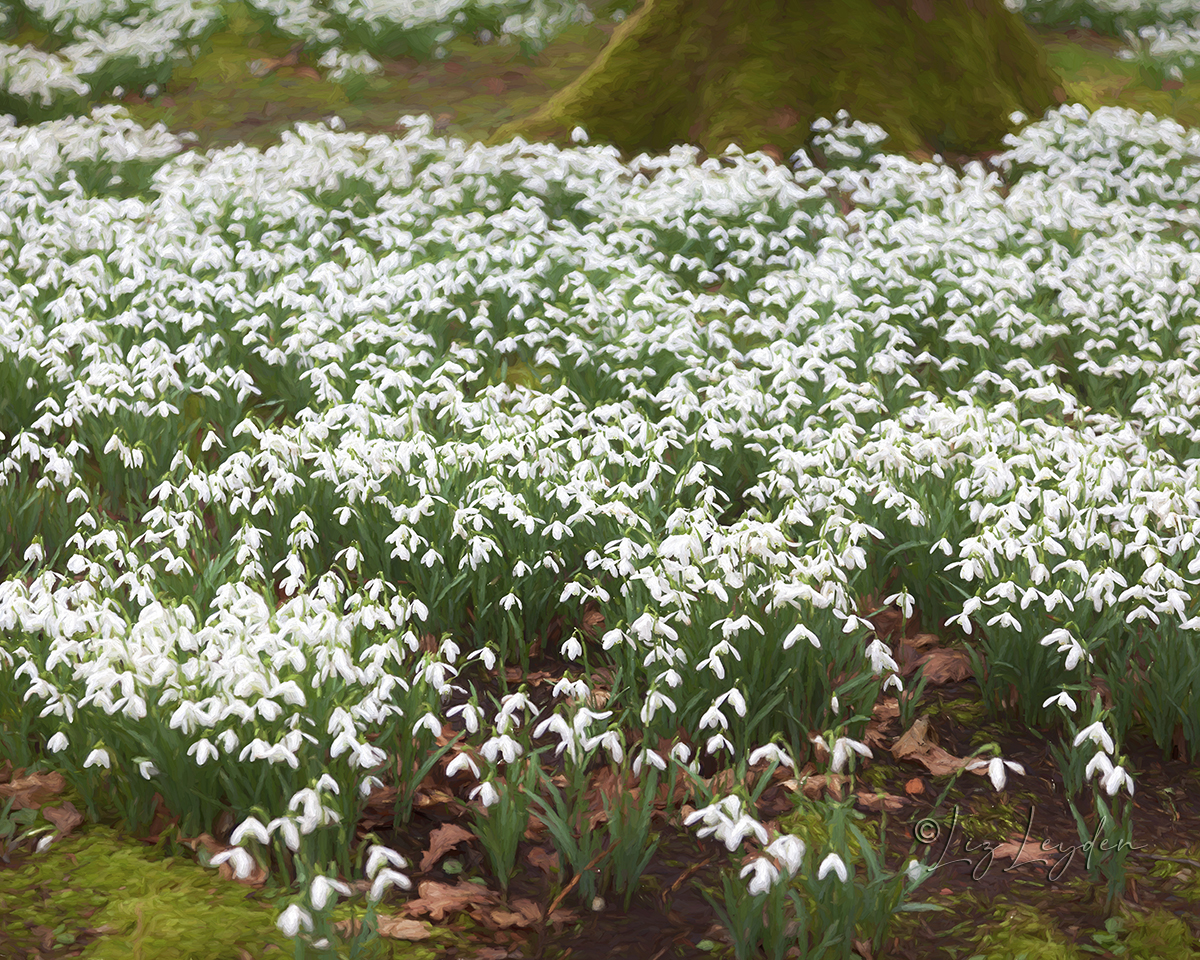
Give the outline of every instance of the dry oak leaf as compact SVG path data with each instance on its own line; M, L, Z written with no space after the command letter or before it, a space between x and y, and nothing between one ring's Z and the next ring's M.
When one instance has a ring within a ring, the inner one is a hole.
M917 659L912 666L914 671L924 666L923 676L928 683L939 684L964 680L974 675L968 656L964 651L936 649Z
M460 842L475 839L475 835L470 831L455 824L445 824L430 832L430 846L421 859L419 869L423 872L427 871L438 862L452 849Z
M906 782L905 787L905 792L911 796L916 796L922 794L925 789L923 780L919 777L915 777Z
M419 915L428 913L433 921L442 921L449 913L460 912L469 912L478 906L493 905L499 901L499 894L479 885L466 881L453 885L431 881L419 883L418 890L418 898L407 902L404 907L405 912Z
M42 774L38 773L12 780L5 784L0 784L0 798L12 798L12 811L27 808L38 810L43 803L47 802L65 789L65 780L62 775L56 772Z
M962 768L969 761L955 757L935 744L936 737L926 717L920 717L898 740L891 751L897 759L905 759L920 763L934 776L946 775Z

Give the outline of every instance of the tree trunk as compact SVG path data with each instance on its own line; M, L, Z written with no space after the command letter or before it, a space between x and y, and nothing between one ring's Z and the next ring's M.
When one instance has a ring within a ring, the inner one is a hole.
M1022 20L997 0L649 0L617 28L605 49L588 69L535 113L501 127L489 142L501 144L518 136L568 145L573 127L584 126L592 142L610 142L626 154L667 152L673 144L693 143L713 156L735 141L747 152L770 146L786 157L809 144L811 122L846 108L854 119L878 124L891 135L882 148L901 153L977 154L1002 148L1002 137L1015 129L1008 116L1018 110L1035 119L1064 99L1059 83Z

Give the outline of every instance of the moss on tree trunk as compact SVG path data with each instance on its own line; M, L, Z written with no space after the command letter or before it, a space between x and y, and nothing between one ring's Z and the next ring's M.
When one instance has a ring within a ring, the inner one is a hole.
M876 123L891 134L886 149L910 154L922 150L971 155L1000 148L1014 110L1036 118L1063 100L1060 86L1022 20L1005 8L1001 0L720 0L645 0L644 6L619 26L595 63L532 115L501 127L490 141L497 144L519 137L567 144L573 127L584 126L591 140L611 143L627 153L667 151L672 144L693 143L714 155L735 141L747 152L771 145L786 156L808 144L812 121L848 109L854 119Z

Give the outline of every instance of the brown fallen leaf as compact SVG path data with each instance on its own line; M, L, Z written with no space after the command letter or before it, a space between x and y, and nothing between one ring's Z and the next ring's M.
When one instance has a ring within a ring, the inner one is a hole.
M388 938L415 941L427 939L431 936L431 931L427 925L418 921L395 916L377 917L378 931L380 935Z
M541 924L542 914L541 908L532 900L525 898L521 898L511 901L510 910L498 907L485 911L486 917L485 923L494 924L497 929L520 928L527 928Z
M393 916L377 916L376 921L379 934L387 938L414 941L428 939L431 935L431 931L427 925L419 921ZM355 918L334 923L334 927L345 937L356 937L361 929L361 921Z
M76 827L83 823L84 818L81 812L69 801L65 801L58 807L45 807L40 814L49 822L55 826L57 831L56 838L60 838L70 833Z
M64 790L66 785L64 777L56 772L33 774L27 777L16 778L5 784L0 784L0 801L4 798L12 798L12 811L28 808L36 810Z
M912 796L917 796L923 794L925 789L923 780L917 777L909 780L905 785L905 792Z
M969 657L963 650L936 649L918 658L913 665L914 672L923 667L923 675L927 683L936 685L964 680L974 676Z
M493 891L473 883L464 881L454 885L432 881L419 883L418 889L419 897L404 904L405 912L418 915L428 914L434 922L441 921L450 913L471 911L474 907L494 905L499 902L499 895Z
M910 802L905 798L888 794L880 795L871 793L865 790L858 790L855 795L857 804L869 811L877 812L884 809L889 813L895 813L900 811Z
M475 839L475 835L470 831L455 824L444 824L430 833L430 848L423 854L419 868L424 873L437 863L452 849L461 842Z
M894 697L885 697L873 705L872 710L872 715L875 720L881 723L891 719L898 719L900 715L898 699Z
M602 613L595 606L590 606L584 610L582 617L581 626L584 633L590 638L595 639L604 633L605 619ZM589 601L589 603L594 603L594 601Z
M885 733L880 724L873 720L868 722L863 738L863 742L870 747L877 747L883 749L887 749L892 737Z
M827 794L836 800L844 799L843 788L849 779L847 775L829 773L831 774L814 775L808 776L800 785L800 789L807 798L816 800Z
M967 760L953 756L936 744L936 735L925 716L916 720L911 728L897 740L891 751L896 758L921 763L933 776L941 776L958 771L967 764Z
M548 875L559 870L559 855L557 851L551 853L544 847L538 846L532 848L526 855L526 860L530 865L539 869Z
M932 729L928 717L922 716L914 721L911 727L901 735L891 749L892 754L898 759L903 759L923 752L930 746L936 742L936 732Z
M902 677L909 677L917 671L917 662L923 653L937 647L940 641L936 635L925 633L919 633L913 636L901 638L897 645L895 658L899 666Z
M498 77L488 77L483 82L484 89L492 96L500 96L505 91L506 85L504 81Z
M1018 836L1010 837L1009 841L997 845L990 850L993 858L1014 860L1014 865L1041 862L1049 865L1058 862L1053 855L1054 851L1048 851L1041 849L1040 842L1034 842Z

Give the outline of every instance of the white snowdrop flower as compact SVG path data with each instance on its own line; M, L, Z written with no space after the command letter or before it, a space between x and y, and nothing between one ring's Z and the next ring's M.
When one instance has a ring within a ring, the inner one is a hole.
M386 863L395 868L402 869L408 865L404 857L391 848L379 845L372 845L369 849L368 858L365 868L366 877L374 878L381 867Z
M411 881L403 874L389 868L384 868L375 875L369 894L369 899L373 902L378 902L389 887L393 886L406 890L411 888Z
M480 753L490 762L495 764L498 756L503 756L505 763L513 763L523 752L522 744L505 734L489 738L480 748Z
M657 752L650 750L644 750L634 758L632 766L633 772L635 776L640 776L643 764L646 762L660 771L665 771L667 767L667 763Z
M877 638L866 648L866 653L871 661L873 674L878 675L885 667L894 672L899 672L899 666L892 657L886 645Z
M823 879L831 870L836 873L839 878L842 882L847 882L849 876L846 865L836 853L829 853L822 862L818 870L818 880Z
M820 649L820 642L818 637L809 628L802 624L797 624L789 633L785 638L782 645L784 650L788 650L800 639L806 639L811 643L814 648Z
M283 836L287 847L294 852L298 851L300 840L300 833L294 818L290 816L272 819L267 825L268 831L273 834L278 830Z
M1053 704L1066 707L1069 711L1074 712L1077 708L1077 704L1066 691L1061 691L1060 693L1047 699L1042 704L1043 708L1046 708Z
M1106 777L1113 771L1114 767L1107 754L1102 750L1098 750L1086 766L1085 771L1085 778L1090 779L1098 768L1100 770L1102 777Z
M738 716L745 718L747 709L745 701L740 691L735 688L733 688L717 698L714 705L720 705L726 702L730 702Z
M583 650L582 645L577 637L571 636L564 641L561 648L564 658L571 660L577 659L582 656Z
M480 728L479 721L479 713L477 708L472 704L468 703L449 709L446 715L452 717L461 713L463 718L464 724L469 733L473 734L478 733Z
M314 789L319 792L327 792L336 795L340 795L340 787L336 780L328 773L323 773L316 783Z
M733 745L723 734L716 734L706 742L706 754L711 755L723 749L733 753Z
M586 144L588 141L588 135L582 126L576 126L571 133L571 138L574 143L579 144Z
M467 753L463 752L459 752L446 766L446 776L449 778L455 777L462 769L469 769L473 777L478 778L480 774L478 767Z
M414 737L422 727L427 730L435 737L441 734L442 730L442 723L431 713L426 713L414 724L412 732Z
M152 761L147 760L138 762L138 768L140 776L145 780L149 780L158 775L162 772L156 767Z
M872 757L873 755L869 747L864 744L845 737L836 739L831 755L832 762L831 767L834 773L838 773L849 759L852 751L866 757Z
M652 690L648 696L640 711L640 716L643 723L647 725L652 721L660 706L665 706L673 714L676 710L676 704L672 699L656 690Z
M84 769L94 766L100 766L106 769L110 768L111 762L109 754L107 750L103 748L96 748L85 758Z
M976 769L986 766L988 770L988 774L995 789L1002 790L1006 781L1005 767L1021 775L1025 773L1023 767L1017 763L1003 760L996 756L989 761L978 760L968 765L968 769Z
M791 834L782 834L766 848L767 852L781 861L787 869L790 875L795 875L802 864L806 848L802 840Z
M313 929L312 916L296 904L292 904L282 912L276 924L282 932L290 938L295 938L301 926L310 933Z
M598 745L602 745L615 763L620 764L624 756L619 733L614 730L609 730L597 736L584 740L584 750L591 751Z
M725 717L714 703L710 707L701 718L699 726L701 730L719 725L724 730L728 730L728 723Z
M54 836L45 836L38 841L35 849L35 853L39 853L43 852L54 842L55 838Z
M469 796L472 799L479 795L483 807L489 807L499 801L499 795L493 784L489 780L473 788Z
M69 746L69 741L66 735L62 732L58 732L50 738L47 744L47 749L51 752L59 752L65 749Z
M755 874L748 887L749 893L753 896L767 892L779 878L779 871L770 861L763 857L757 857L741 869L740 877L744 878L750 873Z
M310 887L310 896L313 907L320 912L324 909L331 893L335 892L343 896L350 896L352 892L350 887L345 882L335 879L331 879L322 875L314 878Z
M230 837L230 844L237 847L246 835L251 835L260 843L266 846L269 842L269 834L261 822L257 818L251 817L243 821L232 833Z
M794 769L794 765L789 755L776 744L768 744L757 748L749 755L749 764L753 766L764 760L778 762L779 765Z
M1134 791L1134 781L1121 765L1117 765L1105 776L1102 782L1106 792L1112 797L1119 789L1124 785L1131 796Z
M1096 722L1081 730L1073 740L1073 745L1078 746L1085 740L1090 740L1099 746L1107 753L1112 753L1114 749L1113 742L1100 721Z
M235 847L218 853L211 858L210 865L219 866L228 860L232 862L235 874L240 879L246 879L252 874L254 867L254 860L246 850L240 847Z
M902 608L902 613L905 618L911 618L915 603L914 599L906 590L884 598L884 604L888 606L899 603Z

